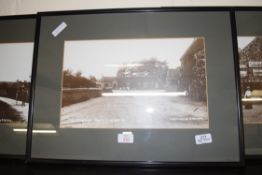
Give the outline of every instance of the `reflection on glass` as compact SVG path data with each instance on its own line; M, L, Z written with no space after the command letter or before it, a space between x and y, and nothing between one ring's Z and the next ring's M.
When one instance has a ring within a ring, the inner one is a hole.
M29 94L31 77L32 61L33 47L33 43L14 43L10 44L0 44L0 105L0 124L12 124L12 126L26 126L28 118L29 100Z
M105 40L66 41L64 47L64 57L61 105L60 127L65 128L149 128L155 129L159 128L166 129L178 128L182 129L191 128L209 128L207 107L206 66L206 57L204 47L204 38L160 38L156 39L129 39Z
M245 124L262 124L262 37L249 36L247 37L238 37L239 53L239 63L241 83L241 92L243 109L244 121Z

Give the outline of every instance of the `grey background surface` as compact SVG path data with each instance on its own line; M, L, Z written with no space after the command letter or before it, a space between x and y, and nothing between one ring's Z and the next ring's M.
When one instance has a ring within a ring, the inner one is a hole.
M262 36L262 12L237 12L236 14L237 32L238 36ZM262 125L260 124L246 124L244 129L245 133L245 149L246 155L262 155Z
M34 134L32 142L32 158L76 159L85 160L141 161L164 161L187 162L222 161L234 162L239 161L239 143L237 97L235 86L234 64L233 57L231 33L229 13L225 12L148 12L142 13L102 14L77 15L65 16L48 16L42 17L37 70L37 74L35 94L34 125L34 129L40 129L44 127L44 124L50 124L57 130L57 134ZM59 129L60 98L62 69L63 57L64 40L112 39L131 38L197 37L205 37L205 45L207 60L207 71L209 118L209 129L175 129L171 130L149 129L128 129L124 130L120 129ZM134 144L117 144L117 134L124 131L132 131L135 139ZM195 145L195 134L212 133L213 141L211 144ZM50 34L61 22L65 22L68 26L58 37L54 37Z
M0 20L0 43L11 43L30 42L34 42L35 28L35 19L8 19L4 20ZM14 126L4 125L6 124L0 124L0 154L9 155L23 155L25 154L26 142L26 133L15 133L13 130ZM0 64L5 64L1 62L1 52L0 54ZM10 70L13 71L12 69L10 66Z

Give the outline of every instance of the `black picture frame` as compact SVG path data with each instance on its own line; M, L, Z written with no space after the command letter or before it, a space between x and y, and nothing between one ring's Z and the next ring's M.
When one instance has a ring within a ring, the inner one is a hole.
M235 8L228 8L224 7L218 8L208 8L204 7L194 8L186 7L188 8L155 8L133 9L119 9L97 10L90 10L74 11L52 12L43 12L38 14L38 20L37 31L38 37L36 40L35 44L34 59L37 60L39 53L39 41L41 33L43 29L41 29L43 17L54 17L62 15L76 15L107 14L113 14L122 13L126 14L143 13L148 13L171 12L224 12L229 14L230 22L230 31L232 38L233 60L234 64L234 70L236 78L235 81L236 89L238 89L239 84L238 73L238 69L236 68L238 64L238 55L236 54L237 48L236 37L236 29L234 12ZM236 97L237 101L238 124L239 140L239 161L235 162L219 162L214 161L208 162L203 161L199 162L192 162L188 161L184 162L173 162L149 161L105 161L101 160L97 161L91 160L71 160L60 158L51 159L45 158L38 158L32 157L31 152L31 143L33 135L32 133L33 125L33 115L29 119L29 132L27 148L30 156L27 159L28 162L41 162L45 161L52 162L77 162L94 164L123 164L127 165L131 164L148 166L165 165L201 165L223 165L236 166L243 165L244 161L243 152L243 144L242 123L239 101L239 93ZM34 86L37 86L37 75L35 76L36 80ZM34 110L34 109L30 110L33 114ZM35 106L35 97L33 100ZM36 68L35 68L36 74L37 72ZM36 97L35 94L32 96ZM38 64L36 62L35 66Z
M11 43L20 43L24 42L28 43L28 42L32 43L34 48L35 29L36 15L17 15L13 16L0 16L0 23L1 27L0 32L0 44ZM27 122L27 126L24 128L23 134L13 133L8 135L14 138L7 138L3 137L2 143L10 144L8 149L3 149L7 151L0 154L1 159L2 158L25 160L27 156L26 146L27 144L27 128L29 125ZM31 106L33 86L32 83L34 74L33 69L34 65L33 52L32 53L32 65L30 69L31 74L29 92L29 102L28 113L27 118L30 119L31 110ZM10 132L11 131L6 130L5 132ZM14 143L18 141L20 143ZM17 144L17 146L13 145Z
M260 22L259 20L262 13L262 8L260 7L253 7L251 8L245 7L241 8L236 8L235 14L236 22L236 39L237 37L241 37L252 36L257 37L261 36L261 35L259 31ZM261 159L262 157L261 146L259 127L260 129L259 123L247 123L243 122L243 126L245 142L245 157L248 159ZM244 113L245 104L240 99L241 107L241 115L243 115L243 121L245 116ZM242 99L243 93L243 86L242 89L239 89L239 95ZM241 80L240 72L241 68L240 67L240 63L238 63L238 65L237 69L239 69L239 80L240 78ZM243 85L240 80L239 81L240 85L244 86L244 82ZM240 60L241 56L239 54L238 56L238 60ZM246 21L246 26L243 22L244 21ZM247 22L247 20L247 19L251 20Z

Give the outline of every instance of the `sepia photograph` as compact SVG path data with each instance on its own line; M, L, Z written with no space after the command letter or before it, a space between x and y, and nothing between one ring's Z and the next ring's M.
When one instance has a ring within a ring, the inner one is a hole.
M246 36L244 37L238 37L239 55L239 66L240 72L241 90L242 106L244 121L245 124L262 124L262 36Z
M93 40L85 40L65 41L64 46L64 52L61 89L61 101L60 124L60 128L75 128L134 129L188 129L197 128L204 129L209 128L209 121L207 95L207 83L205 41L203 37L189 37L187 38L169 38L123 39Z
M0 124L7 123L27 123L28 118L29 102L29 95L31 76L32 65L33 47L33 43L8 43L6 44L0 44L0 63L1 61L0 68Z

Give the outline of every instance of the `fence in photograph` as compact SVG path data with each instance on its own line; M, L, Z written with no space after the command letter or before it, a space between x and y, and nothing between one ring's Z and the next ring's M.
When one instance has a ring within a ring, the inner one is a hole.
M100 88L64 88L62 92L62 107L70 105L81 102L86 101L93 98L100 97L102 94L102 89Z

